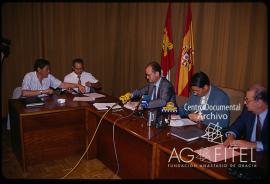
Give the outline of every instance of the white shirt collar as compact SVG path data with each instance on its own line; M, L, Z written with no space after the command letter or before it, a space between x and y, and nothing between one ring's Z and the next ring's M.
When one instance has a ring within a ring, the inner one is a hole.
M157 89L159 87L161 79L161 76L160 79L155 83L154 84L156 87Z

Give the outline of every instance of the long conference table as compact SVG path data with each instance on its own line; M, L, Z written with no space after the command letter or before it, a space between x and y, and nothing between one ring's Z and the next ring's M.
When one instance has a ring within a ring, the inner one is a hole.
M148 127L146 117L133 115L131 110L124 108L122 111L110 111L102 121L90 148L87 153L85 159L90 159L97 158L113 171L118 171L118 175L122 178L127 179L226 179L232 179L224 165L232 163L232 159L225 161L221 161L222 167L211 166L203 167L196 167L193 165L202 165L206 163L196 157L187 164L183 160L189 160L191 155L197 155L188 149L179 154L181 163L176 159L172 159L169 163L173 148L179 153L179 150L188 147L194 150L204 147L215 145L202 138L191 142L187 142L170 135L171 127L167 127L160 129L153 127ZM83 154L92 137L100 119L105 112L96 110L92 103L97 102L116 102L117 99L108 95L102 98L98 98L93 102L73 101L74 95L70 94L55 94L44 98L45 105L36 107L26 108L22 102L18 99L9 99L9 109L11 124L11 136L12 148L24 171L27 171L27 166L31 164L62 158L76 154ZM60 98L66 98L66 104L58 104L56 100ZM113 141L113 130L118 163L116 159ZM239 156L234 158L239 161Z

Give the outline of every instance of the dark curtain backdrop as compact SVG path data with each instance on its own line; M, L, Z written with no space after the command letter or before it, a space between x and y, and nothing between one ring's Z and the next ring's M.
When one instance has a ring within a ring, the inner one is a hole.
M42 57L48 59L51 63L51 73L62 81L65 75L71 71L71 62L73 58L79 57L85 60L85 69L92 73L103 85L103 90L111 95L118 96L141 86L146 82L144 78L144 67L150 61L161 61L161 44L168 3L59 3L4 3L1 8L2 36L11 40L10 55L2 65L2 116L7 116L7 102L14 88L21 85L24 75L28 72L33 70L33 64L36 58ZM267 22L267 7L262 3L192 3L193 27L195 51L195 71L201 70L209 75L211 82L220 86L243 90L254 83L260 83L267 86L267 67L268 63L267 52L268 47ZM175 52L175 64L178 60L179 50L182 43L187 3L172 3L172 20L173 40ZM171 79L174 84L177 64L171 72Z

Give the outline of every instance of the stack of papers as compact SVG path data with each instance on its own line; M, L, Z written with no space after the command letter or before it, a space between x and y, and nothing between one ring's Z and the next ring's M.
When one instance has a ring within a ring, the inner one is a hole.
M104 95L97 93L88 93L83 95L86 97L75 97L74 96L73 101L95 101L96 98L106 97Z
M94 101L95 99L91 97L75 97L74 96L73 101Z
M131 101L127 102L124 106L126 108L134 111L138 105L139 102L132 102Z
M169 126L176 127L186 126L191 125L196 125L196 123L188 119L171 119Z
M105 97L106 96L98 93L87 93L83 95L89 97L90 97L94 99L95 100L97 98Z
M98 110L106 110L110 108L111 107L117 103L94 103L93 106ZM120 105L116 105L116 106L111 109L118 109L122 108Z

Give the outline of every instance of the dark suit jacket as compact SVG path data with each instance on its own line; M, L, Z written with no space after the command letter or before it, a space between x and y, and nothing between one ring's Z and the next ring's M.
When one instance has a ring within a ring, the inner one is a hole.
M218 121L220 126L224 128L228 128L229 124L230 117L229 110L213 110L207 109L209 110L202 110L202 114L206 117L204 121L202 123L206 125L208 125L210 122L216 124ZM213 85L211 85L211 89L207 104L212 106L215 105L219 106L222 105L230 105L228 95L223 91L217 87ZM195 105L200 105L200 97L193 94L191 96L185 104L179 108L179 115L182 117L186 117L191 113L195 111L196 110L190 110L186 109ZM227 117L227 119L226 119L222 117ZM212 113L212 117L210 116L211 114ZM214 118L213 114L214 115L216 116Z
M255 119L256 115L253 113L247 110L246 106L245 105L241 114L231 126L228 131L232 131L236 134L237 138L246 139L244 140L250 141L252 135L252 131L255 123ZM264 152L268 150L268 126L269 114L269 110L268 112L263 125L261 134L262 142L264 148Z
M162 77L160 83L157 94L157 99L155 100L151 100L149 103L148 109L149 108L156 108L165 106L167 103L168 102L173 102L176 106L176 100L174 88L171 82L166 79L167 78ZM145 86L140 89L136 90L131 94L133 94L133 98L137 98L142 96L143 95L147 95L151 96L153 90L154 84L151 83L147 83Z

